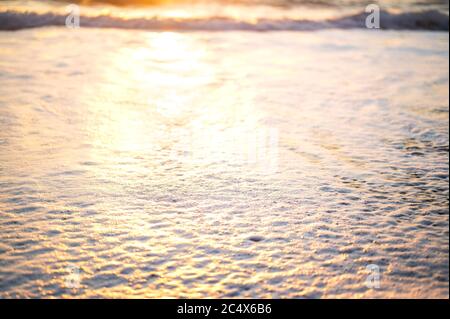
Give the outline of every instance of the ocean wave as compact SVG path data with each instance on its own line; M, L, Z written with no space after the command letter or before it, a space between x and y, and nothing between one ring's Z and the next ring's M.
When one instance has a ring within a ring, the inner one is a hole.
M318 21L287 19L260 19L255 22L242 21L224 17L194 18L186 18L182 19L153 17L149 18L136 18L128 19L105 15L97 16L80 16L80 27L100 28L139 29L161 31L165 30L170 31L289 31L309 31L327 29L357 29L366 28L365 21L368 13L361 13L338 18ZM449 16L439 11L412 12L397 14L386 12L381 12L381 30L424 30L449 31ZM0 13L0 31L10 31L49 26L65 26L66 16L53 13L45 13L5 11Z

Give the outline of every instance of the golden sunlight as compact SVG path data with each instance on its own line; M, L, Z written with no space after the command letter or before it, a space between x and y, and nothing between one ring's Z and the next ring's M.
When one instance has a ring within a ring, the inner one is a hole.
M360 1L239 0L179 1L67 1L0 0L0 299L95 298L174 298L163 312L215 317L211 299L195 309L191 298L259 299L248 303L222 301L231 316L240 306L254 314L281 317L285 299L406 298L449 298L449 258L448 205L449 183L449 60L448 3L381 0L381 6Z

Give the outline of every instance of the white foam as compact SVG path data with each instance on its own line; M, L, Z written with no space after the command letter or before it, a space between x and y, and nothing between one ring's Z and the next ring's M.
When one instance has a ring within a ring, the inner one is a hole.
M156 17L127 19L107 15L97 16L81 16L81 27L158 30L193 31L231 31L235 30L254 31L303 31L329 29L358 29L365 28L366 12L334 19L313 21L309 20L281 19L260 19L253 23L226 17L190 18L179 19L175 18L160 18ZM381 29L390 30L426 30L449 31L449 16L439 11L426 11L424 12L413 12L397 14L386 12L381 12ZM49 26L65 26L66 16L53 13L43 13L6 11L0 13L0 30L6 31Z

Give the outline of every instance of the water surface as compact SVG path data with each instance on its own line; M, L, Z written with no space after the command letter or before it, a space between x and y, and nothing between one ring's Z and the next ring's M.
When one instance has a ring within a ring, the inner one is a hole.
M226 33L208 32L182 33L52 27L0 33L0 297L281 297L285 298L382 297L448 297L448 78L448 33L400 31L338 30L270 33L234 32ZM365 283L371 263L380 267L380 288L369 288ZM79 269L78 285L67 285L71 270Z

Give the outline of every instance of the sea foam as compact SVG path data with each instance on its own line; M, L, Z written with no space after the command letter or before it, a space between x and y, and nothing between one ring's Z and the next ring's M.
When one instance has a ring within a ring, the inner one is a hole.
M362 13L331 19L320 20L274 19L259 19L255 22L233 19L228 17L216 16L204 18L163 18L159 17L133 18L129 19L107 15L91 16L81 16L81 27L100 28L137 29L150 30L197 31L233 31L237 30L246 31L305 31L329 29L357 29L366 28L365 21L368 13ZM381 29L390 30L424 30L449 31L449 16L439 11L432 10L423 12L408 12L396 14L385 11L381 12ZM44 13L9 11L0 12L0 30L7 31L49 26L64 26L66 22L66 15L48 12Z

